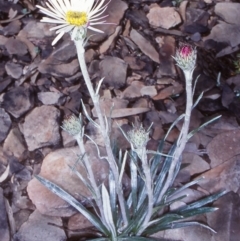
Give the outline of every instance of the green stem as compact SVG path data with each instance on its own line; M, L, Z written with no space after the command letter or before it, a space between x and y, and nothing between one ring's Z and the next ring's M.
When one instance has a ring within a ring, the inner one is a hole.
M99 122L100 127L101 129L100 130L104 140L105 146L107 152L108 160L109 165L113 173L116 184L116 191L118 195L119 202L122 216L123 218L124 225L125 227L128 223L128 219L127 218L125 204L121 183L119 179L119 174L118 167L115 160L112 150L109 135L100 107L99 100L99 96L95 94L95 92L93 88L93 86L88 73L84 54L85 50L82 44L82 41L75 41L75 46L76 44L78 58L81 70L86 84L92 100L96 111Z

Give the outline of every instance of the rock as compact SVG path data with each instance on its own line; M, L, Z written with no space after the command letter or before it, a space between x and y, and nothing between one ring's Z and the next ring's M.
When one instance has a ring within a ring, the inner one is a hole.
M76 235L74 234L80 232L83 233L85 231L87 233L86 229L93 226L82 214L78 213L69 218L68 223L68 233L69 237L73 237ZM84 236L83 234L82 236Z
M3 28L3 30L2 30L5 36L10 36L14 35L18 33L21 27L21 22L18 20L14 20L16 21L11 21L8 25Z
M4 79L2 82L0 79L0 93L4 91L12 82L12 79L10 78L4 78Z
M209 18L210 16L208 12L207 11L195 8L188 8L186 12L186 20L188 25L193 24L191 23L196 23L203 26L207 27Z
M1 35L0 36L0 46L5 46L8 40L8 38Z
M85 201L83 197L91 197L89 191L85 185L80 180L77 175L72 172L69 166L76 167L79 172L86 178L86 174L83 167L79 162L78 158L79 151L79 147L72 148L68 148L60 149L49 154L44 158L40 173L39 175L53 182L61 187L66 191L72 195L79 200ZM46 214L52 216L68 217L76 213L76 210L70 205L55 194L50 191L45 187L41 183L35 179L34 179L29 182L27 189L30 198L42 214ZM108 179L108 163L104 160L99 159L95 145L91 144L86 144L85 146L91 163L94 175L99 186L103 182Z
M202 173L210 169L210 165L200 157L200 156L193 153L188 153L184 152L183 155L183 164L188 164L188 166L184 167L182 170L183 170L188 173L189 173L190 176L192 176L196 174ZM181 172L181 170L179 171Z
M59 92L41 92L37 94L39 100L45 105L61 105L63 104L65 100L63 99L65 99L63 94Z
M129 65L132 70L139 70L143 69L146 65L146 63L145 62L140 60L140 59L130 56L126 56L125 58L124 56L124 61Z
M195 42L197 42L201 40L201 34L199 32L195 32L191 37L191 40Z
M212 28L211 32L208 36L203 38L204 42L205 46L206 45L208 41L213 40L217 42L229 44L231 47L235 47L240 44L240 33L239 26L226 23L222 21L218 21L220 22ZM232 37L229 37L230 36Z
M28 51L27 50L27 46L21 41L13 38L9 38L5 45L6 48L8 53L11 55L15 54L21 56L26 55Z
M6 138L10 128L12 124L12 122L9 115L8 116L8 112L7 114L4 109L0 108L0 142L1 142Z
M144 86L143 82L139 81L133 81L130 86L129 86L123 91L122 96L125 99L130 99L137 98L142 96L141 91L141 90Z
M24 140L21 133L17 127L12 129L11 130L8 135L4 142L3 146L3 150L7 152L7 153L11 153L14 156L19 159L23 154L26 149L24 145Z
M60 111L56 108L52 106L46 106L42 105L44 106L34 108L26 117L23 126L23 132L29 151L32 151L41 147L51 146L55 146L60 142L59 125L58 120L60 116Z
M6 63L5 67L7 74L11 76L12 78L16 79L20 78L23 72L23 69L21 65L19 64L17 64L9 62L7 63Z
M31 91L30 90L20 86L21 87L16 87L12 89L5 93L4 98L3 96L3 101L2 105L5 109L8 112L13 116L16 118L18 118L20 117L32 108L33 104L33 96Z
M157 95L157 91L155 86L145 86L141 88L140 92L142 96L146 96L155 97L153 96Z
M165 29L169 29L181 23L181 18L177 11L172 7L166 7L162 8L157 5L158 4L154 4L150 6L150 10L148 14L147 15L148 20L149 18L149 23L154 27L160 27Z
M162 100L172 96L180 94L183 90L183 86L177 82L176 82L171 86L167 87L160 91L157 95L152 98L155 100Z
M207 152L209 157L211 161L211 166L212 168L217 166L227 161L233 157L240 154L240 148L239 144L240 140L240 130L235 130L231 131L228 131L220 134L213 138L211 142L208 144L207 148Z
M8 223L8 219L6 210L4 197L3 194L3 190L0 186L0 233L1 241L10 241L10 232Z
M127 64L121 59L116 57L106 56L105 56L103 60L100 62L100 66L101 78L104 78L103 84L104 83L108 85L117 89L124 86L126 82L127 66Z
M142 36L139 32L134 29L132 29L130 33L130 37L135 44L137 45L142 52L155 62L160 63L159 59L159 55L155 48L152 45L149 41Z
M14 219L15 223L16 231L18 231L22 225L23 224L28 221L30 214L33 212L30 210L26 209L22 209L17 212L13 214Z
M70 77L75 74L76 74L79 69L79 63L77 59L76 58L76 48L72 41L70 40L63 42L47 59L43 59L39 65L38 68L39 72L43 73L44 74L48 74L59 77Z
M126 108L129 102L127 100L115 98L113 99L101 99L100 102L100 107L102 111L103 114L110 117L111 111L117 111L117 110L122 108ZM92 111L94 117L98 117L97 116L95 108L95 106Z
M76 140L74 139L72 135L68 134L66 131L62 130L61 133L62 140L64 148L65 147L71 147L75 145L76 144Z
M91 38L92 41L101 41L106 38L106 37L111 35L115 32L116 28L119 24L124 15L125 12L128 7L127 3L124 2L120 0L113 0L115 1L110 1L110 2L105 12L104 11L104 15L107 15L107 18L105 19L107 23L112 23L110 24L102 24L97 26L97 28L103 31L103 34L95 34L95 32L93 32L89 31L89 35L94 34Z
M214 10L215 14L222 18L224 21L230 24L235 24L239 26L240 24L240 14L239 16L240 8L240 3L226 2L220 2L216 4Z
M62 224L62 220L60 218L56 217L52 217L41 215L36 209L30 216L27 222L26 222L21 226L19 230L14 236L14 240L23 241L66 241L67 239L66 235L63 229L59 228ZM49 223L53 224L54 225L49 225Z
M175 55L175 38L174 38L171 36L164 36L162 37L158 37L156 38L156 42L158 42L160 49L160 63L161 63L155 73L155 74L157 77L158 78L162 78L162 76L168 76L175 77L176 75L175 62L173 58L171 57Z
M217 232L212 237L211 241L218 241L229 240L234 241L239 239L240 235L239 225L240 221L240 199L239 195L233 192L230 192L225 195L216 201L214 202L213 206L215 206L219 208L219 210L215 212L209 213L207 215L207 222L211 228L212 228Z
M219 165L206 172L201 175L205 178L198 183L198 184L209 193L214 193L219 191L220 190L232 191L237 192L240 186L240 181L239 183L240 177L240 158L239 160L240 155L238 155Z
M102 54L106 52L110 47L114 41L118 36L120 32L122 29L122 27L120 26L118 26L113 34L111 36L110 35L106 41L102 43L99 49L100 54Z

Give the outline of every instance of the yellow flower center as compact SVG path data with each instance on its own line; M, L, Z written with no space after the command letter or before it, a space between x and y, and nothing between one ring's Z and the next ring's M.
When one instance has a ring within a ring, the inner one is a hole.
M86 25L88 21L86 20L88 20L86 12L71 11L67 11L66 16L66 20L69 24L77 26L82 26Z

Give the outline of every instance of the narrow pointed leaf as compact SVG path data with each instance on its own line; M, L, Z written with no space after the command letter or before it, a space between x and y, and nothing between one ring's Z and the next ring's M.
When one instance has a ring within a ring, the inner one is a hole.
M107 236L109 235L108 231L104 225L102 223L94 214L89 211L78 201L76 199L61 188L55 184L51 182L40 176L35 176L35 178L51 191L67 202L75 208L91 222L98 230Z

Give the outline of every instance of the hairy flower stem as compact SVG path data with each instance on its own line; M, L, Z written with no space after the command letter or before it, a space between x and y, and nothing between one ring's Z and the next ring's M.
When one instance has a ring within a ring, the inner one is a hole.
M121 182L119 178L119 173L118 169L112 150L107 128L101 111L99 101L99 97L95 92L88 73L84 54L85 50L83 46L82 41L75 41L75 46L76 44L78 58L81 70L86 84L92 100L99 120L100 130L104 140L105 146L107 152L108 160L109 165L113 173L114 178L116 183L116 191L118 195L119 202L124 224L126 226L128 223L126 212L125 204L121 184Z
M103 209L103 205L101 196L100 191L96 183L95 179L90 162L89 161L88 155L87 155L86 151L82 137L78 136L74 139L76 139L82 156L83 156L83 161L87 171L88 178L94 191L95 195L95 200L100 212L102 218L104 222L104 224L106 224L105 215L104 217Z
M142 166L145 177L145 182L148 198L148 207L147 214L141 227L137 234L137 235L141 235L141 234L145 229L151 218L152 214L154 201L153 200L153 196L152 181L150 168L147 157L146 148L141 150L143 151L142 152L140 158L142 162Z
M179 137L177 142L177 146L173 155L172 161L168 174L165 184L159 196L158 201L158 202L161 201L163 196L167 190L172 184L172 182L174 175L175 168L180 158L188 140L188 134L191 114L193 102L192 81L192 75L187 73L183 73L185 74L186 84L186 107L184 121Z

